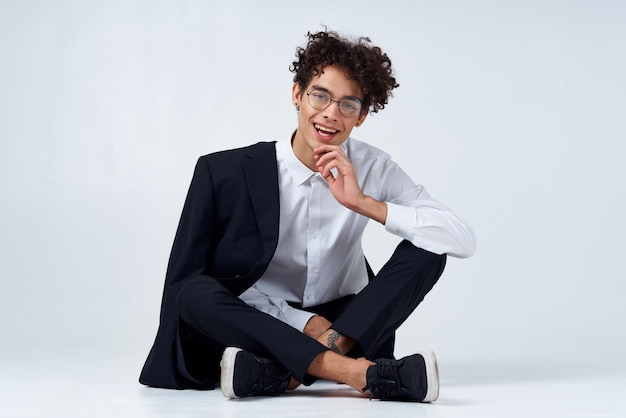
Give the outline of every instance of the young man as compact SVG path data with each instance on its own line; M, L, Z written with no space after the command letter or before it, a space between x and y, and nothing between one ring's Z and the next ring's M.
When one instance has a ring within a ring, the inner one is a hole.
M334 32L309 33L307 48L299 48L291 69L295 73L292 97L299 123L290 141L264 143L203 156L197 163L174 242L167 271L158 333L139 380L146 385L173 388L215 388L219 381L223 394L230 398L277 394L321 378L348 384L362 394L385 400L436 401L439 389L436 358L429 350L396 361L393 356L395 330L403 323L437 281L443 271L447 255L466 257L473 254L476 240L469 226L415 183L383 151L349 137L353 129L364 123L368 114L384 108L396 83L388 56L364 37L352 42ZM388 231L404 239L376 277L369 269L361 248L361 237L369 218L383 224Z

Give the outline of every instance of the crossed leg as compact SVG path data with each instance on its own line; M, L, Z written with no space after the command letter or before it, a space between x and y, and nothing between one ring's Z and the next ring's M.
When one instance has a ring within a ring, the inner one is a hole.
M237 346L257 355L275 359L292 372L294 378L290 386L295 387L301 382L310 385L317 377L347 384L361 392L365 385L367 368L373 364L370 360L408 317L434 285L443 271L446 255L436 255L416 247L404 240L398 247L389 261L363 291L351 300L329 328L316 338L302 333L268 315L248 306L212 278L201 276L188 282L178 296L178 305L181 318L189 327L224 346ZM365 358L354 359L344 355L355 348L359 348Z

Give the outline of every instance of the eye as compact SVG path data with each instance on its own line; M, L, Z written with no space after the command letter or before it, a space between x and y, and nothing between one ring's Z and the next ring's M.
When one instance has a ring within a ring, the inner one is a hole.
M319 101L328 101L329 99L327 95L323 93L319 92L315 92L311 93L311 95L315 99Z
M358 111L359 109L359 105L355 102L346 100L341 102L341 105L345 110L350 111Z

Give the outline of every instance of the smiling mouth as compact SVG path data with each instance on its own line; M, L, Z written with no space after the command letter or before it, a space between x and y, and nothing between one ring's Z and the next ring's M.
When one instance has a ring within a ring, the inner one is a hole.
M314 126L318 133L319 133L324 136L331 136L337 133L338 131L334 129L328 128L325 127L318 124L314 124Z

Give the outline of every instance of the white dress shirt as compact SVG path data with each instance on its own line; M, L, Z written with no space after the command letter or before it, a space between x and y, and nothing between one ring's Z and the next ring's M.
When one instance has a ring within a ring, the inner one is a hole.
M240 296L244 302L302 331L313 314L290 306L287 301L300 303L304 308L321 304L351 294L357 293L367 285L368 280L361 243L362 235L369 219L346 208L337 202L323 177L317 172L312 171L296 158L289 141L276 143L280 202L279 237L275 254L263 276ZM401 168L384 152L363 142L349 138L341 147L353 165L363 193L387 204L388 210L385 226L386 230L411 242L416 246L438 254L446 253L458 257L470 257L475 249L475 237L470 227L443 205L430 197L423 186L415 184Z

